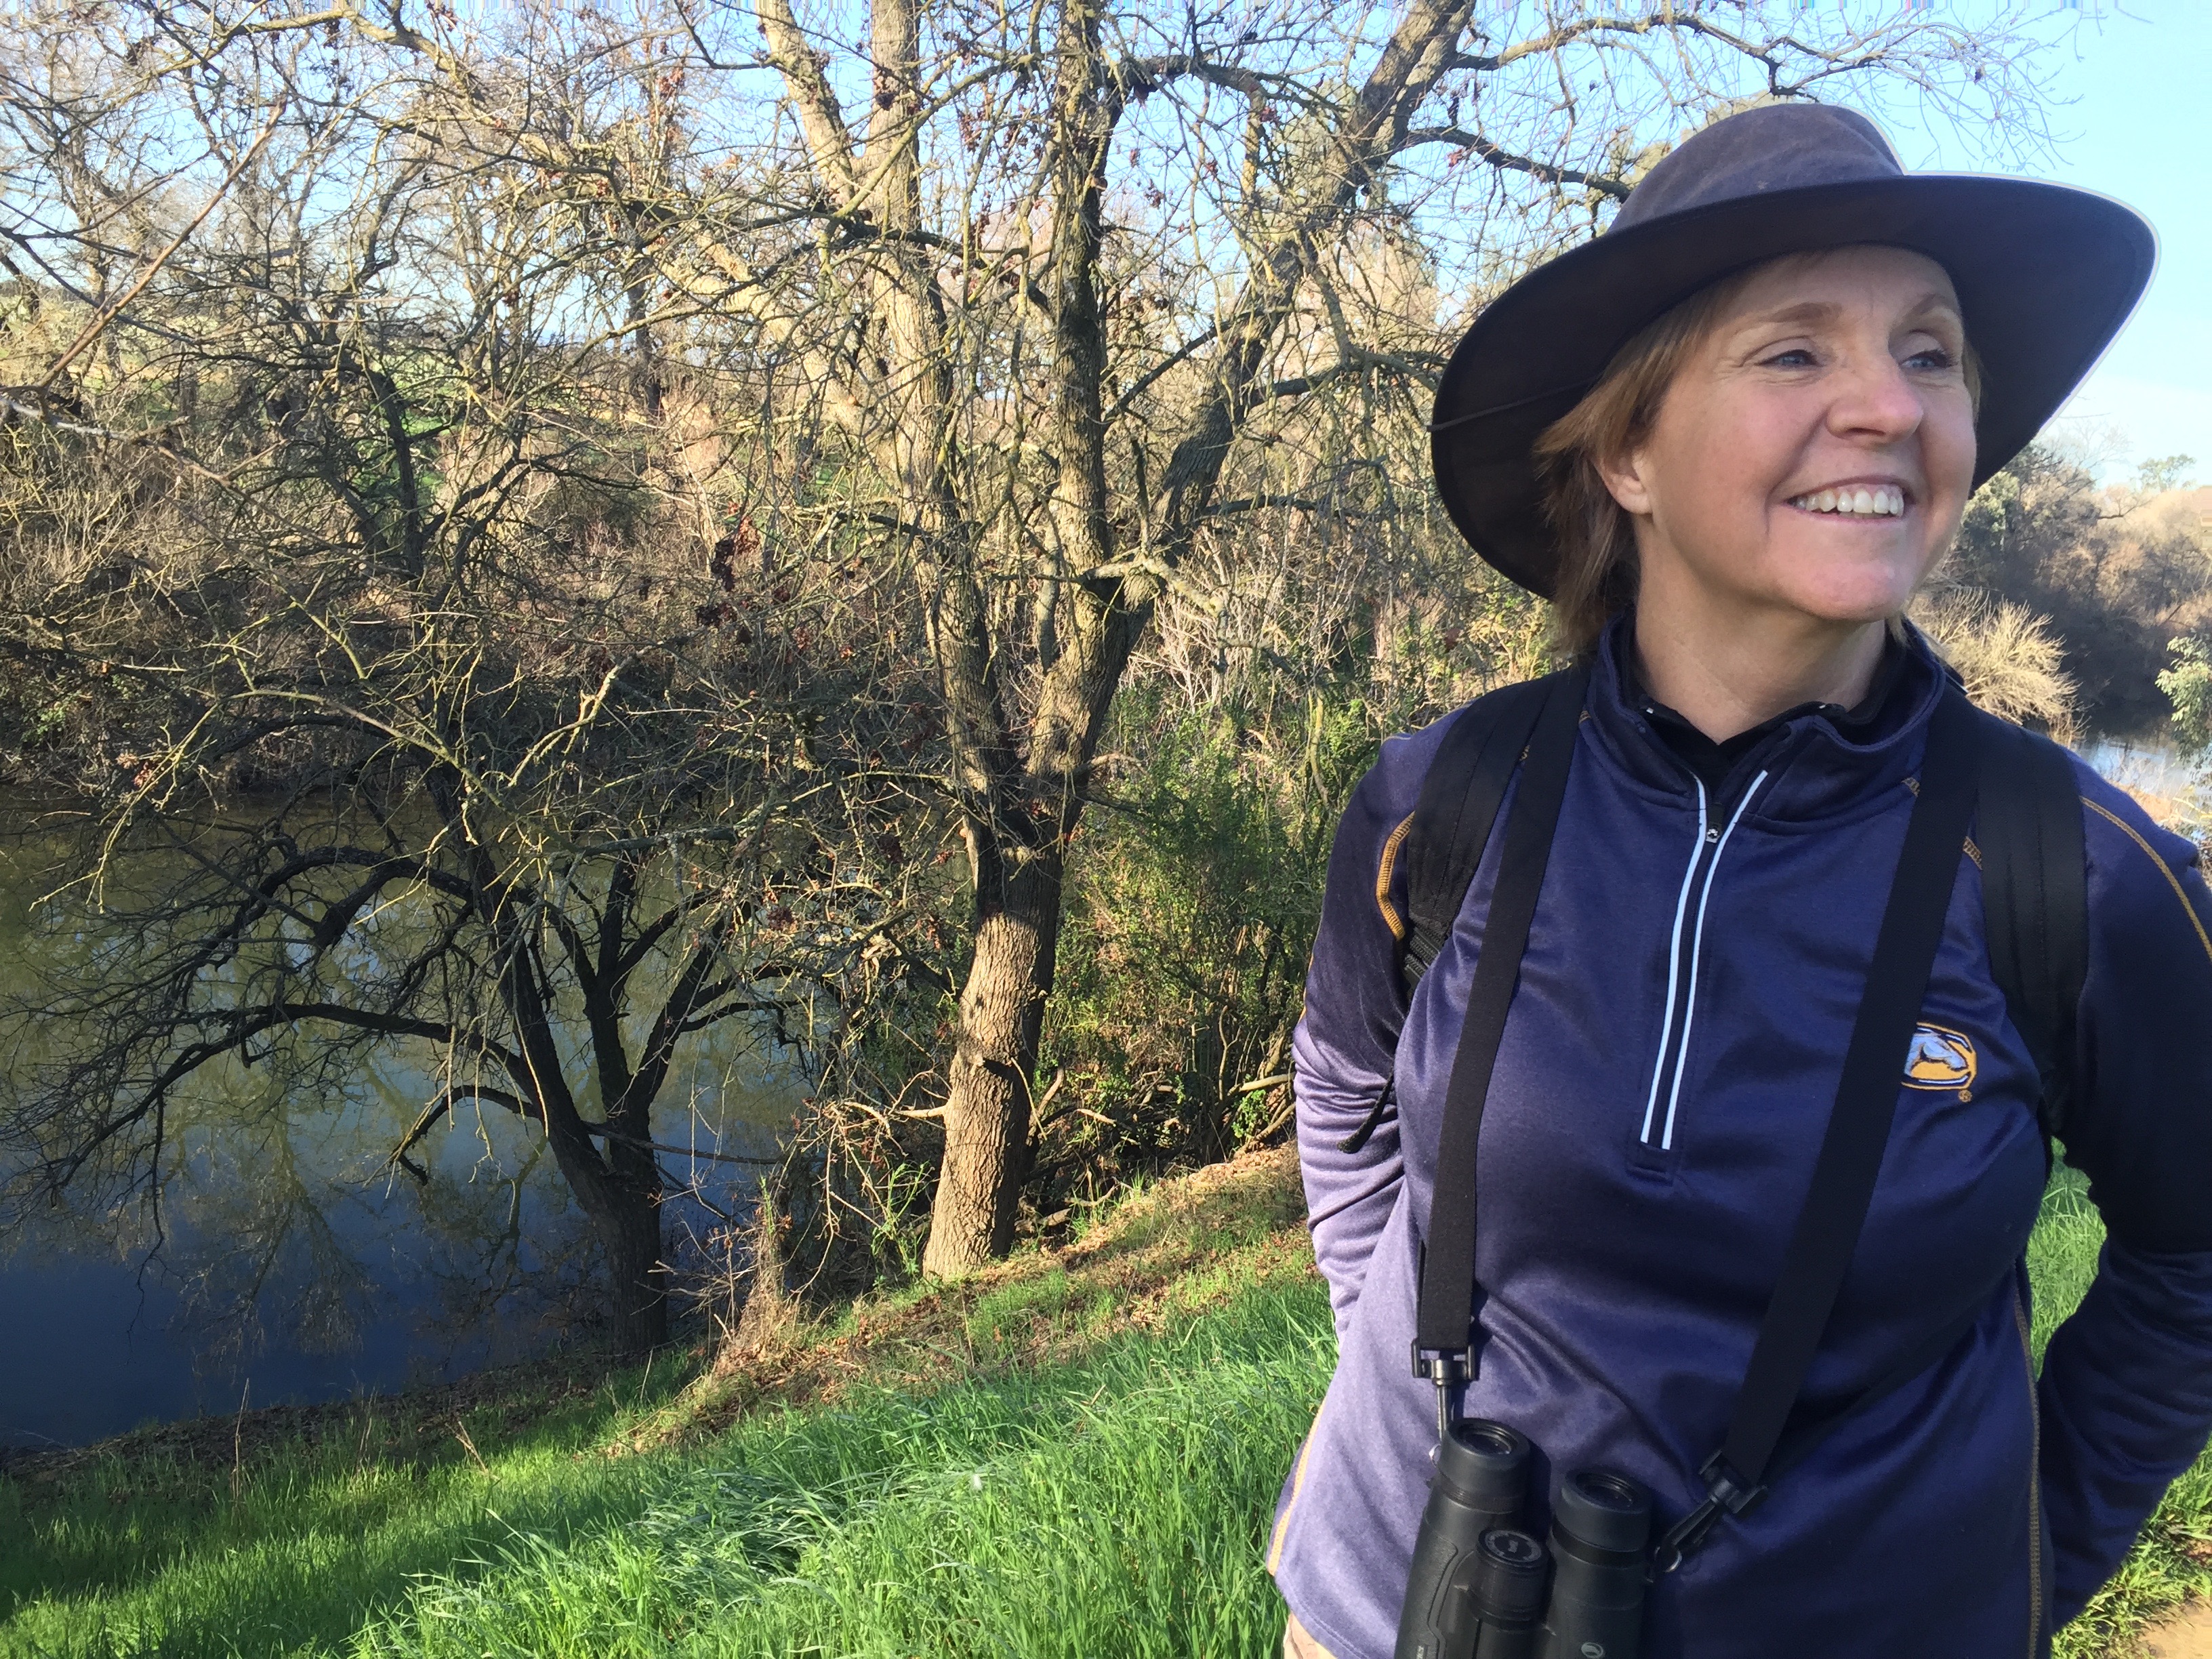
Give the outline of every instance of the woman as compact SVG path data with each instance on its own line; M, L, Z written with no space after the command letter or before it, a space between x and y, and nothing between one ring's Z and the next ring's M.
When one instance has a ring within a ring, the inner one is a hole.
M1969 493L2038 431L2118 328L2149 275L2148 228L2103 198L2021 180L1906 175L1869 124L1832 108L1778 105L1731 117L1686 142L1640 184L1607 234L1536 270L1485 311L1439 388L1434 451L1442 498L1479 553L1557 605L1562 636L1590 673L1559 821L1487 1091L1474 1195L1436 1190L1440 1116L1500 860L1494 834L1450 934L1410 998L1401 987L1404 830L1449 720L1388 744L1342 821L1296 1051L1299 1139L1316 1255L1333 1295L1340 1365L1279 1504L1269 1563L1292 1612L1287 1651L1372 1659L1391 1653L1437 1435L1434 1392L1406 1363L1432 1207L1476 1197L1474 1367L1457 1409L1512 1426L1537 1448L1537 1524L1566 1470L1615 1469L1651 1489L1664 1526L1707 1495L1698 1471L1723 1437L1821 1142L1947 678L1902 611L1957 531ZM1649 1659L1827 1654L2036 1656L2099 1586L2212 1425L2212 915L2193 851L2079 763L2090 924L2065 1140L2110 1231L2094 1285L2032 1372L2022 1257L2046 1176L2035 1066L1991 972L1978 870L1961 857L1863 1228L1799 1398L1850 1401L1940 1334L1941 1355L1842 1419L1745 1514L1725 1516L1678 1571L1654 1575L1642 1638Z

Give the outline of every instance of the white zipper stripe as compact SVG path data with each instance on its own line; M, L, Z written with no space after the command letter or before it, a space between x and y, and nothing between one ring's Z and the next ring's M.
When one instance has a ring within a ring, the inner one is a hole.
M1675 914L1669 950L1669 973L1662 1031L1639 1139L1649 1144L1657 1097L1665 1067L1678 986L1680 941L1689 894L1702 856L1707 827L1707 796L1702 780L1694 780L1698 793L1698 820L1692 858L1686 871Z
M1669 1151L1694 1015L1698 977L1706 908L1714 878L1729 841L1757 791L1769 775L1762 770L1747 788L1708 864L1693 931L1690 975L1681 1042L1678 1050L1668 1111L1660 1145L1662 1151Z

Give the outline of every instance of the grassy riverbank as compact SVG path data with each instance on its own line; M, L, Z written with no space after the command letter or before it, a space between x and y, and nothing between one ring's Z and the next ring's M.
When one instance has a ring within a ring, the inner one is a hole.
M1330 1362L1326 1304L1304 1247L1293 1167L1267 1153L1136 1196L1066 1248L1029 1253L957 1289L881 1296L825 1322L787 1324L743 1359L607 1371L554 1364L434 1394L151 1432L0 1480L0 1655L426 1656L746 1654L1264 1655L1279 1637L1279 1614L1260 1563L1261 1535L1280 1474L1325 1384ZM2147 1613L2212 1583L2212 1473L2202 1466L2179 1488L2113 1588L2060 1645L2073 1656L2118 1652ZM2096 1221L2066 1193L2055 1195L2034 1248L2045 1329L2079 1295L2094 1261Z

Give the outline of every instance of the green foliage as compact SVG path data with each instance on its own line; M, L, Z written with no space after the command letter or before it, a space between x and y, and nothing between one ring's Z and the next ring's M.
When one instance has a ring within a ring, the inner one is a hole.
M2179 744L2186 754L2201 754L2212 748L2212 641L2202 637L2186 636L2170 641L2171 665L2157 676L2157 685L2172 704L2172 723Z
M683 1377L665 1358L654 1368L614 1371L595 1389L534 1371L489 1379L478 1404L428 1411L409 1399L368 1401L271 1444L233 1438L229 1423L215 1423L196 1457L157 1439L152 1449L112 1447L53 1483L0 1478L0 1656L102 1659L112 1655L331 1654L375 1607L394 1604L414 1576L449 1570L517 1528L557 1538L623 1524L648 1504L666 1465L642 1457L618 1468L599 1457L579 1458L671 1394ZM481 1465L464 1450L460 1434L484 1456Z
M1971 499L1948 569L1953 580L2042 617L2063 643L2063 673L2079 692L2081 715L2092 729L2115 733L2141 732L2163 724L2169 712L2160 687L2172 637L2212 627L2212 544L2194 514L2153 498L2182 475L2190 458L2171 456L2144 469L2142 490L2100 490L2087 469L2042 444L2031 444Z
M489 1574L433 1578L411 1592L404 1608L364 1628L355 1650L364 1656L597 1655L1015 1654L1024 1656L1261 1654L1279 1640L1283 1614L1262 1564L1262 1540L1289 1449L1309 1424L1330 1364L1326 1305L1316 1285L1264 1292L1164 1342L1127 1341L1089 1364L957 1389L927 1400L870 1391L830 1415L775 1419L740 1430L688 1480L663 1495L635 1527L568 1547L517 1536L492 1555Z
M1069 1298L1069 1282L1064 1271L1057 1267L1037 1278L1016 1280L980 1298L966 1319L966 1332L971 1346L986 1353L1008 1346L1008 1332L1018 1333L1030 1321L1056 1317L1066 1310Z
M2028 1249L2028 1265L2033 1291L2031 1344L2039 1364L2051 1333L2078 1305L2093 1279L2104 1238L2103 1223L2088 1200L2087 1177L2062 1162L2054 1170Z
M2141 494L2152 495L2189 486L2197 458L2179 453L2143 461L2137 467L2136 489Z
M1044 1183L1099 1171L1098 1155L1110 1155L1114 1174L1221 1155L1275 1116L1285 1099L1279 1085L1238 1092L1238 1085L1285 1071L1336 815L1374 752L1377 736L1364 703L1316 697L1266 722L1217 708L1164 714L1141 697L1123 724L1125 744L1142 757L1086 819L1071 863L1070 897L1045 1045L1045 1073L1065 1067L1068 1088L1094 1117L1070 1112L1042 1166L1039 1206L1053 1202Z

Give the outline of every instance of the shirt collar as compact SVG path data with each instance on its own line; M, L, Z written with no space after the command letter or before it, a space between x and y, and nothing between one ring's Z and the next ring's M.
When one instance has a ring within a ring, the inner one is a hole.
M1808 702L1718 745L1651 696L1633 659L1633 611L1618 616L1598 641L1590 709L1602 747L1632 776L1664 791L1686 790L1696 778L1710 800L1731 798L1762 771L1775 780L1762 793L1762 815L1778 812L1791 818L1822 817L1905 778L1917 757L1925 718L1949 672L1909 623L1903 640L1889 637L1866 696L1850 708Z
M1850 707L1818 701L1805 702L1726 739L1716 741L1674 709L1658 702L1648 690L1632 632L1623 631L1621 660L1624 692L1670 750L1705 781L1709 790L1718 792L1739 760L1763 747L1768 738L1796 720L1809 716L1823 720L1846 736L1856 736L1874 726L1901 683L1911 653L1894 635L1885 635L1882 652L1865 696Z

